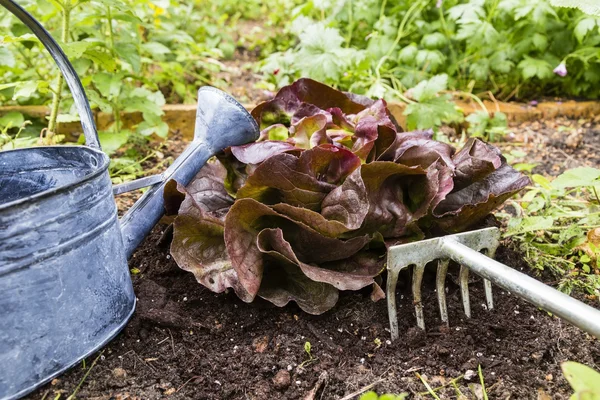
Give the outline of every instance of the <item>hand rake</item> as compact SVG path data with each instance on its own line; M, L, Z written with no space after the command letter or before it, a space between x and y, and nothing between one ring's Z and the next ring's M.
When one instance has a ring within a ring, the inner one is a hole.
M387 284L387 301L392 340L399 338L395 291L400 271L406 268L413 267L412 289L418 327L425 330L421 290L423 274L426 265L430 262L437 260L437 270L436 287L441 319L444 323L448 324L448 316L446 303L445 282L450 259L460 264L459 283L465 315L470 318L471 314L468 285L469 270L483 278L487 306L487 310L493 310L492 283L545 310L556 315L596 337L600 339L600 311L581 302L501 263L492 259L499 244L500 232L497 228L487 228L458 234L390 247L388 252L387 269L388 273Z

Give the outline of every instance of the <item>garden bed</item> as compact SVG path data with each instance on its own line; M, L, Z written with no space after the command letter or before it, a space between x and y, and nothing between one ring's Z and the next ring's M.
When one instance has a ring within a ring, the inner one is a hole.
M309 316L294 306L277 308L266 302L243 303L233 294L215 295L197 284L192 275L180 270L170 257L166 247L157 243L165 226L158 226L131 260L130 267L140 269L133 279L138 301L137 312L125 330L102 352L87 359L86 368L101 354L94 368L82 385L77 397L88 399L157 399L166 397L178 399L302 399L314 386L323 372L328 375L315 399L337 399L373 383L378 391L423 393L426 389L414 373L424 375L434 389L482 365L488 394L493 398L537 398L539 389L551 394L555 398L568 398L571 390L560 372L560 361L575 360L594 366L600 364L600 343L578 330L544 313L495 287L496 310L490 312L483 310L484 297L481 283L471 284L472 319L466 319L462 311L458 286L448 279L449 329L441 324L437 312L433 273L426 275L424 306L428 330L426 334L416 328L408 285L399 286L399 319L401 335L397 342L390 343L385 301L372 303L367 293L346 293L333 310L321 316ZM29 399L53 398L61 391L67 397L80 382L87 371L78 366L33 395ZM527 271L517 255L502 247L498 255L500 261ZM456 381L462 392L472 398L467 384L479 384L476 377L469 381L462 379ZM298 367L309 358L303 347L306 341L310 341L315 362ZM289 386L284 379L275 383L273 379L290 372ZM454 391L450 386L439 394L453 395Z
M369 386L380 392L408 392L425 397L426 388L416 374L421 374L433 388L448 385L437 393L443 398L456 396L451 379L469 399L480 396L479 377L467 377L481 365L489 398L544 398L542 392L558 399L569 397L571 391L560 370L560 362L568 360L580 361L597 369L600 365L600 342L498 288L494 288L496 309L489 312L483 309L484 297L481 282L471 283L472 320L464 318L458 285L448 278L449 329L442 325L438 317L433 269L425 277L424 299L427 333L417 330L411 299L408 275L403 276L398 289L400 340L389 343L388 320L385 300L373 304L368 292L343 294L336 308L320 316L307 315L294 305L279 309L267 302L243 303L233 293L217 295L199 285L192 275L179 269L169 255L168 244L162 237L167 225L158 225L130 261L138 303L136 314L125 330L101 352L86 359L85 368L81 364L27 398L34 399L54 399L60 392L65 399L81 384L77 398L98 399L304 399L317 385L319 389L314 399L338 399ZM518 149L529 154L524 161L539 163L534 171L554 176L567 167L597 164L598 131L594 122L555 119L512 126L514 142L502 145L505 152ZM497 254L500 261L526 272L531 272L519 255L502 246ZM183 146L180 134L169 141L165 156L178 154ZM132 195L119 197L119 209L126 209L133 199ZM577 146L566 146L566 138L578 134ZM304 349L306 341L311 342L312 363Z

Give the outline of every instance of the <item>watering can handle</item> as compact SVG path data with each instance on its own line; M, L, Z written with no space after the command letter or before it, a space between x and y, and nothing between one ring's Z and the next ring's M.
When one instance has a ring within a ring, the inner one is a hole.
M83 87L79 78L70 62L61 48L53 38L38 21L19 5L12 0L0 0L0 4L19 19L30 29L46 48L55 61L57 65L64 77L69 87L79 114L86 143L90 147L100 149L100 145L92 112Z

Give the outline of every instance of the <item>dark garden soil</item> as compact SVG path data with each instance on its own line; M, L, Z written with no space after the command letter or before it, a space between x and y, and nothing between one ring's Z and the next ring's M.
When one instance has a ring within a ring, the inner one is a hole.
M448 278L449 328L441 325L437 313L433 273L425 277L425 302L427 334L416 328L408 284L399 288L400 340L390 343L385 300L373 304L368 293L348 293L341 296L338 306L322 316L309 316L293 305L280 309L262 301L246 304L237 299L235 294L212 294L196 283L192 275L180 270L169 256L168 248L160 241L165 225L156 228L131 260L130 266L139 270L133 279L138 301L137 311L128 326L103 352L87 359L87 368L99 356L94 368L83 383L76 397L89 399L304 399L320 380L321 385L314 399L337 399L370 385L380 392L411 392L417 397L426 390L417 376L417 372L435 388L448 385L438 393L442 398L455 398L455 391L449 383L454 377L462 393L475 400L481 390L478 378L474 373L481 364L489 398L536 399L540 389L558 399L569 398L569 388L558 367L563 360L575 360L600 368L600 342L496 288L495 297L497 309L485 311L482 285L477 281L471 284L472 319L466 319L462 311L458 286ZM28 398L54 398L58 392L67 397L81 381L87 370L78 366ZM519 268L526 268L518 256L503 247L498 255L500 261ZM305 341L311 343L313 362L304 350Z
M575 120L563 118L558 118L543 121L527 122L511 127L512 132L506 137L507 143L499 145L505 154L518 149L528 155L514 161L518 162L533 163L538 165L531 172L551 176L555 176L567 169L585 166L600 167L600 117L593 120Z
M426 271L424 298L427 332L422 332L416 326L409 285L410 275L404 275L398 288L400 340L390 343L389 325L385 300L373 303L368 292L344 293L334 309L320 316L307 315L293 304L281 309L259 300L251 304L242 303L233 293L214 294L197 284L192 274L180 270L170 257L165 224L156 227L130 261L138 303L136 313L124 331L103 350L52 382L31 395L27 399L65 399L81 386L75 397L85 399L349 399L369 386L378 392L411 393L413 398L431 398L419 376L428 382L441 398L458 398L453 382L467 399L481 399L483 394L476 368L481 365L488 395L492 399L567 399L571 391L560 370L560 362L573 359L600 370L600 342L498 288L494 288L496 309L485 311L482 284L478 279L470 285L473 319L465 319L454 270L447 282L450 327L443 326L438 317L433 270ZM538 163L537 172L555 175L568 166L600 164L599 133L594 122L555 120L533 126L529 124L513 127L518 147L529 154L526 161ZM526 272L530 271L522 258L507 247L498 250L498 260ZM176 133L164 151L164 157L175 156L184 146ZM564 144L568 134L560 125L581 131L579 143L573 148ZM119 209L126 209L136 195L118 197ZM514 143L503 145L505 152L516 147ZM305 350L305 342L311 343L310 356Z

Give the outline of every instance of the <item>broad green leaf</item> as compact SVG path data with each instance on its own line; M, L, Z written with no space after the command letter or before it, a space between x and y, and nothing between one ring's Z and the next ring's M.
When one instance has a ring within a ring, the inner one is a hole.
M0 66L6 66L11 68L15 66L16 62L16 61L13 54L8 48L4 46L0 46Z
M20 127L24 124L25 120L23 115L19 112L10 112L0 117L0 128L9 128Z
M420 102L435 98L439 92L447 89L448 79L448 75L444 74L440 74L435 76L428 80L421 81L418 85L411 89L411 94L414 99Z
M134 43L123 42L115 44L114 50L121 59L129 64L132 68L135 73L140 72L141 66L141 58L137 47Z
M539 78L541 80L549 78L553 76L553 66L545 60L541 59L537 59L526 56L518 65L518 67L521 71L524 79L529 79L535 77Z
M424 50L426 49L417 51L415 59L417 66L427 68L432 71L436 71L439 66L443 64L445 60L445 56L438 50Z
M434 49L438 49L442 47L447 43L447 39L442 33L438 32L433 33L424 35L421 41L421 45L428 49L432 50Z
M548 40L547 36L544 35L536 32L533 36L532 39L534 45L538 50L543 51L547 48L548 44Z
M418 47L413 43L401 49L398 56L399 61L400 61L405 64L410 65L414 64L417 52L418 52Z
M102 149L107 155L111 155L127 142L130 135L129 131L124 130L119 132L106 131L102 131L98 132L98 134L102 148Z
M169 130L168 124L162 121L160 117L153 116L148 120L144 121L138 125L137 130L141 135L147 136L155 134L163 138L167 138Z
M160 56L166 54L171 53L171 50L167 47L161 43L157 42L149 42L142 44L142 49L152 55L156 55Z
M124 75L123 73L113 74L101 72L94 75L92 79L96 87L101 94L108 99L113 100L117 98L120 94L123 84L122 80Z
M476 0L474 1L470 1L465 4L461 4L451 7L447 12L450 19L464 23L472 21L477 21L481 18L485 16L485 11L483 7L485 0Z
M574 362L564 362L561 365L565 377L575 392L571 397L572 400L600 400L600 373L585 365Z
M34 34L30 33L25 33L25 34L18 36L14 36L10 35L6 36L0 36L0 43L7 43L24 42L39 41L39 40Z
M62 48L65 53L70 60L74 60L80 58L84 53L87 50L91 47L96 45L96 43L89 41L77 41L79 42L74 42L63 44Z
M137 111L150 115L161 116L163 113L161 107L151 100L147 98L137 97L138 96L128 98L125 104L124 111L129 112L133 112Z
M450 100L448 96L442 96L435 98L431 98L424 102L408 104L403 114L407 115L407 125L409 130L420 129L426 129L435 127L447 122L459 122L462 118L462 114L456 108L455 104Z
M592 17L587 17L580 20L575 27L574 33L578 41L582 43L587 33L591 31L596 27L597 23L597 19Z
M600 185L600 169L589 167L580 167L566 171L562 174L552 181L552 187L557 188L580 187L587 187Z
M553 6L558 7L577 8L587 14L596 16L600 17L600 5L597 0L550 0L550 2Z
M86 93L91 104L99 107L101 111L108 113L112 113L113 109L111 103L105 99L99 94L94 90L90 89L86 89Z
M58 114L56 121L60 123L67 123L80 121L80 120L79 116L75 115L67 114Z
M94 48L90 48L85 51L81 56L92 61L96 65L108 72L113 72L117 69L117 65L113 55L109 52L105 51L101 51Z
M15 87L13 96L13 100L17 100L19 98L29 98L37 91L39 86L45 83L40 81L28 81L24 82L19 82Z

